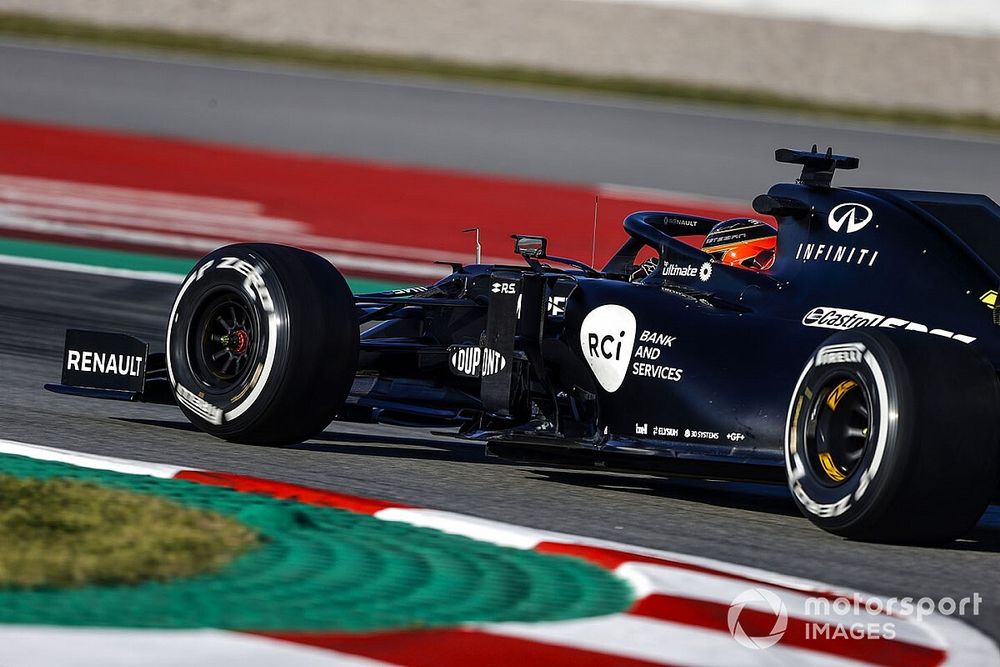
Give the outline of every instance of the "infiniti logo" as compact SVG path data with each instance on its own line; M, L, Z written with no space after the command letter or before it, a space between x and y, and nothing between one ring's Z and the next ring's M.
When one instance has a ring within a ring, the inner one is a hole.
M865 227L871 220L873 216L873 211L865 205L857 203L842 203L831 210L828 217L828 224L831 230L838 233L842 230L849 234L859 231Z

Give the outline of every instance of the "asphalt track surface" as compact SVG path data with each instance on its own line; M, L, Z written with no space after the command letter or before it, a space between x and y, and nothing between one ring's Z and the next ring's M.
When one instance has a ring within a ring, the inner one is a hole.
M429 431L380 426L333 423L322 436L298 446L281 448L238 446L194 431L178 409L59 396L41 390L43 382L59 380L64 328L93 327L134 332L162 349L162 330L176 288L170 285L13 267L0 268L0 436L5 438L88 452L248 474L463 513L545 529L580 534L731 561L890 596L963 597L978 592L984 599L981 616L969 620L996 638L1000 636L1000 578L996 575L1000 548L1000 508L994 506L968 537L945 548L916 548L852 543L821 532L799 515L784 487L680 480L569 471L497 462L484 457L481 446L431 435Z
M63 330L72 326L128 330L158 345L175 286L35 269L0 267L0 437L57 447L262 476L522 524L727 560L890 596L964 597L978 592L984 600L980 616L966 620L1000 639L1000 508L993 506L969 536L942 549L856 544L822 533L800 516L783 488L566 471L488 461L479 448L418 430L333 423L320 438L292 448L234 446L192 430L177 409L61 397L41 391L41 384L59 378ZM569 181L611 182L728 197L748 197L788 172L768 162L774 146L831 141L841 151L862 153L867 183L999 192L991 167L1000 160L1000 143L986 139L815 124L727 112L702 113L665 105L574 96L543 95L342 75L116 57L21 47L0 47L0 116L74 124Z

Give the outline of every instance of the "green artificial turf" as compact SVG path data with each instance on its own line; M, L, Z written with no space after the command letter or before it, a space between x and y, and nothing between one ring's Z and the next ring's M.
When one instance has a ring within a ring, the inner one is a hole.
M0 455L0 472L24 480L60 480L54 489L72 479L123 492L151 503L162 499L189 509L220 514L251 528L262 541L216 572L137 584L92 584L69 588L0 588L0 623L149 628L212 628L266 631L365 631L454 626L470 622L562 620L622 612L633 603L634 593L627 583L610 572L581 559L510 548L363 514L189 481L110 472L10 455ZM60 517L81 515L61 508L62 501L45 502L19 519L22 531L47 531L52 524L65 533ZM23 548L23 539L0 532L12 553ZM93 521L92 513L84 511L81 523ZM27 503L15 493L12 503Z

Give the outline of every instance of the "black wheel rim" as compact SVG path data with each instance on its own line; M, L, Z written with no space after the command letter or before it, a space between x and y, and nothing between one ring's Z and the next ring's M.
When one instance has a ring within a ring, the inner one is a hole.
M858 470L869 447L872 434L873 408L868 392L861 378L853 375L837 374L826 379L815 396L806 426L805 439L807 458L816 479L826 486L839 486L847 482Z
M259 348L259 328L257 319L247 297L236 289L223 289L207 296L193 319L194 327L189 340L191 345L190 356L193 374L203 384L210 388L225 391L238 385L244 380L253 364Z

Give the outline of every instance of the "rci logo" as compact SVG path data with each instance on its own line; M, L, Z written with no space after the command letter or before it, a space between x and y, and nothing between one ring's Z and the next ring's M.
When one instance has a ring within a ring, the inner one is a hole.
M761 588L754 588L745 591L736 597L730 605L727 618L729 629L734 639L742 646L752 649L765 649L779 642L787 629L788 621L787 609L781 599L772 591ZM757 632L769 625L770 629L765 629L763 635ZM753 629L749 633L746 628Z
M600 385L608 392L614 392L619 389L627 373L634 345L636 330L636 318L629 309L616 305L604 305L590 312L585 318L580 330L580 343L584 356Z
M849 234L859 231L869 223L873 217L873 211L865 205L857 203L842 203L831 210L828 217L828 224L831 230L838 233L842 230Z

